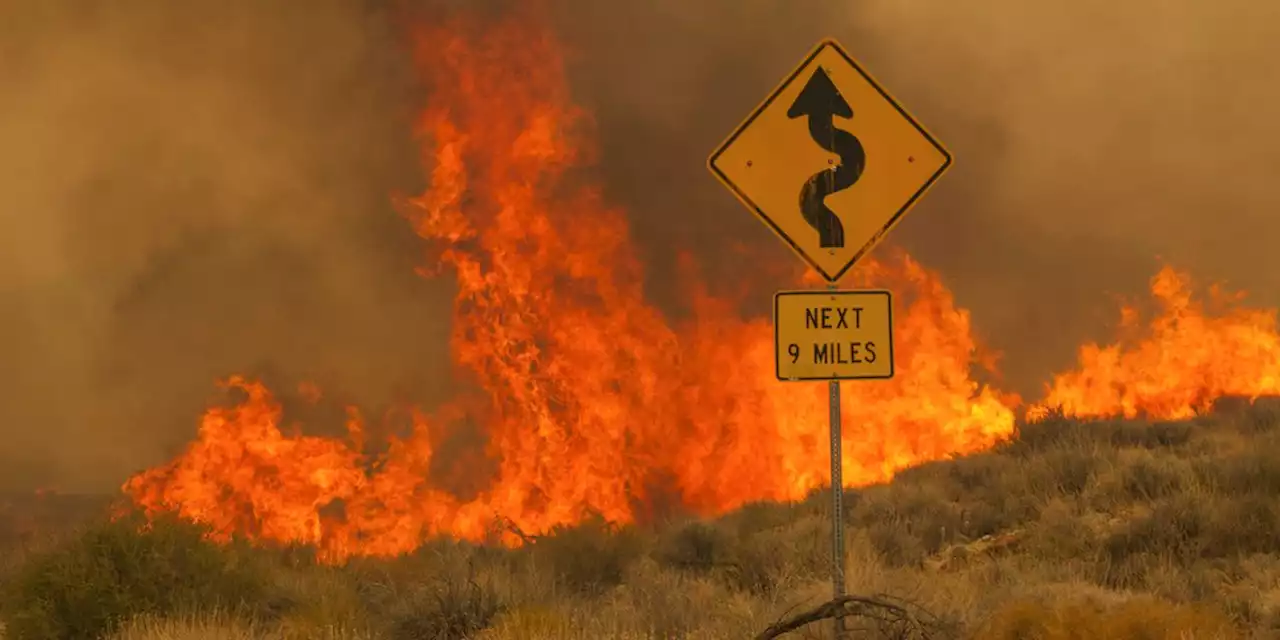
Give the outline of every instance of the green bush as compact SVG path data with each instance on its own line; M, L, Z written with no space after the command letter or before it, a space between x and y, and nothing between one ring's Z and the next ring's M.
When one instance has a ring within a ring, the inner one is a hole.
M170 517L148 523L136 514L91 526L74 538L34 556L18 567L11 583L5 585L0 610L9 636L29 640L96 640L119 629L126 620L141 614L161 616L213 609L259 615L272 607L263 575L243 550L221 547L204 539L205 529Z

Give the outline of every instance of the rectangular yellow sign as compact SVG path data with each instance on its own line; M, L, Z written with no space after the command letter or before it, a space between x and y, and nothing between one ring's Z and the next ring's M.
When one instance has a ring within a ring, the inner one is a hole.
M892 336L892 296L888 290L811 290L807 291L783 291L775 294L774 315L776 373L778 380L793 381L868 379L885 379L894 377L894 366Z

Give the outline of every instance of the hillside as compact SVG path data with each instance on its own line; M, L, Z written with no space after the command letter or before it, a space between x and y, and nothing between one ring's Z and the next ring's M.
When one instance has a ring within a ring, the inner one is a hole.
M1190 638L1273 637L1280 632L1280 503L1280 401L1221 403L1215 413L1185 422L1077 421L1053 417L1021 428L1016 439L987 452L907 469L890 483L847 492L847 576L851 594L887 594L938 617L941 637L1012 638ZM8 554L4 615L12 638L89 638L116 619L133 618L114 640L233 638L663 638L748 638L785 616L828 599L829 513L825 494L794 504L753 504L713 521L692 520L611 531L596 522L560 531L518 550L437 542L395 560L356 559L337 567L314 563L305 549L269 550L203 543L187 524L161 523L139 536L128 522L98 525L51 543L41 535ZM829 627L821 623L795 637L825 637ZM107 576L120 576L123 587L108 587ZM882 637L869 629L857 637Z

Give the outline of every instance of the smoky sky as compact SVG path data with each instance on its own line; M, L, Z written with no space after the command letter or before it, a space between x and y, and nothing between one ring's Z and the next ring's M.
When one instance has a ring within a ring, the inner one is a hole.
M33 3L17 0L4 5L0 114L0 190L4 195L0 288L5 300L0 347L5 356L0 404L10 482L109 487L140 466L161 461L194 434L200 407L217 396L214 380L239 371L263 375L285 387L308 379L371 406L405 399L428 402L447 392L447 287L414 276L420 245L389 206L392 192L418 190L417 153L408 132L418 102L389 16L371 5L338 1L249 3L137 1Z
M285 2L0 0L0 420L3 487L111 488L139 467L160 462L188 440L216 379L243 370L286 386L305 379L374 410L407 402L431 405L456 387L447 362L449 284L412 273L427 255L391 206L390 196L423 188L411 118L422 100L402 48L400 14L372 1ZM747 282L762 300L791 283L771 280L748 255L795 261L704 169L707 155L820 37L835 36L955 153L956 165L890 238L943 276L987 343L1004 352L1005 386L1032 394L1051 371L1067 367L1080 340L1106 338L1118 294L1137 295L1161 261L1248 289L1260 303L1275 304L1280 275L1267 262L1279 228L1270 173L1280 162L1276 83L1280 6L1243 0L1166 0L949 3L942 0L735 0L614 2L550 1L555 26L568 48L574 95L593 113L606 195L628 211L654 300L669 307L677 289L676 254L688 250L706 266L714 290ZM435 10L503 11L503 3L435 2Z
M609 183L618 200L628 203L637 235L661 270L673 251L694 248L719 259L718 277L726 282L750 276L750 265L735 253L715 250L735 242L748 243L753 254L795 259L702 168L708 154L822 37L834 36L951 150L957 163L888 239L939 272L972 315L983 341L1003 352L1004 385L1034 397L1050 372L1068 367L1081 340L1109 338L1119 296L1138 295L1163 262L1249 291L1259 304L1276 304L1280 273L1269 267L1279 222L1274 214L1280 198L1270 176L1280 165L1280 127L1270 115L1280 100L1273 78L1280 72L1280 5L1248 1L1138 0L1126 2L886 0L773 2L762 0L689 2L660 0L642 3L599 3L562 14L577 50L578 90L598 114Z

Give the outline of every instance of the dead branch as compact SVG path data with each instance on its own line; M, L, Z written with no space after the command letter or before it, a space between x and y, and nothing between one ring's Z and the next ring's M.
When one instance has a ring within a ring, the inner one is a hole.
M867 597L854 595L837 598L773 624L755 637L755 640L771 640L819 621L838 618L860 618L871 622L882 638L894 640L927 640L945 637L946 627L933 616L921 610L915 611L905 603L900 604L888 596Z
M521 529L515 522L508 518L502 516L501 523L506 531L515 535L521 539L523 544L527 545L531 545L537 541L538 536L528 534Z

